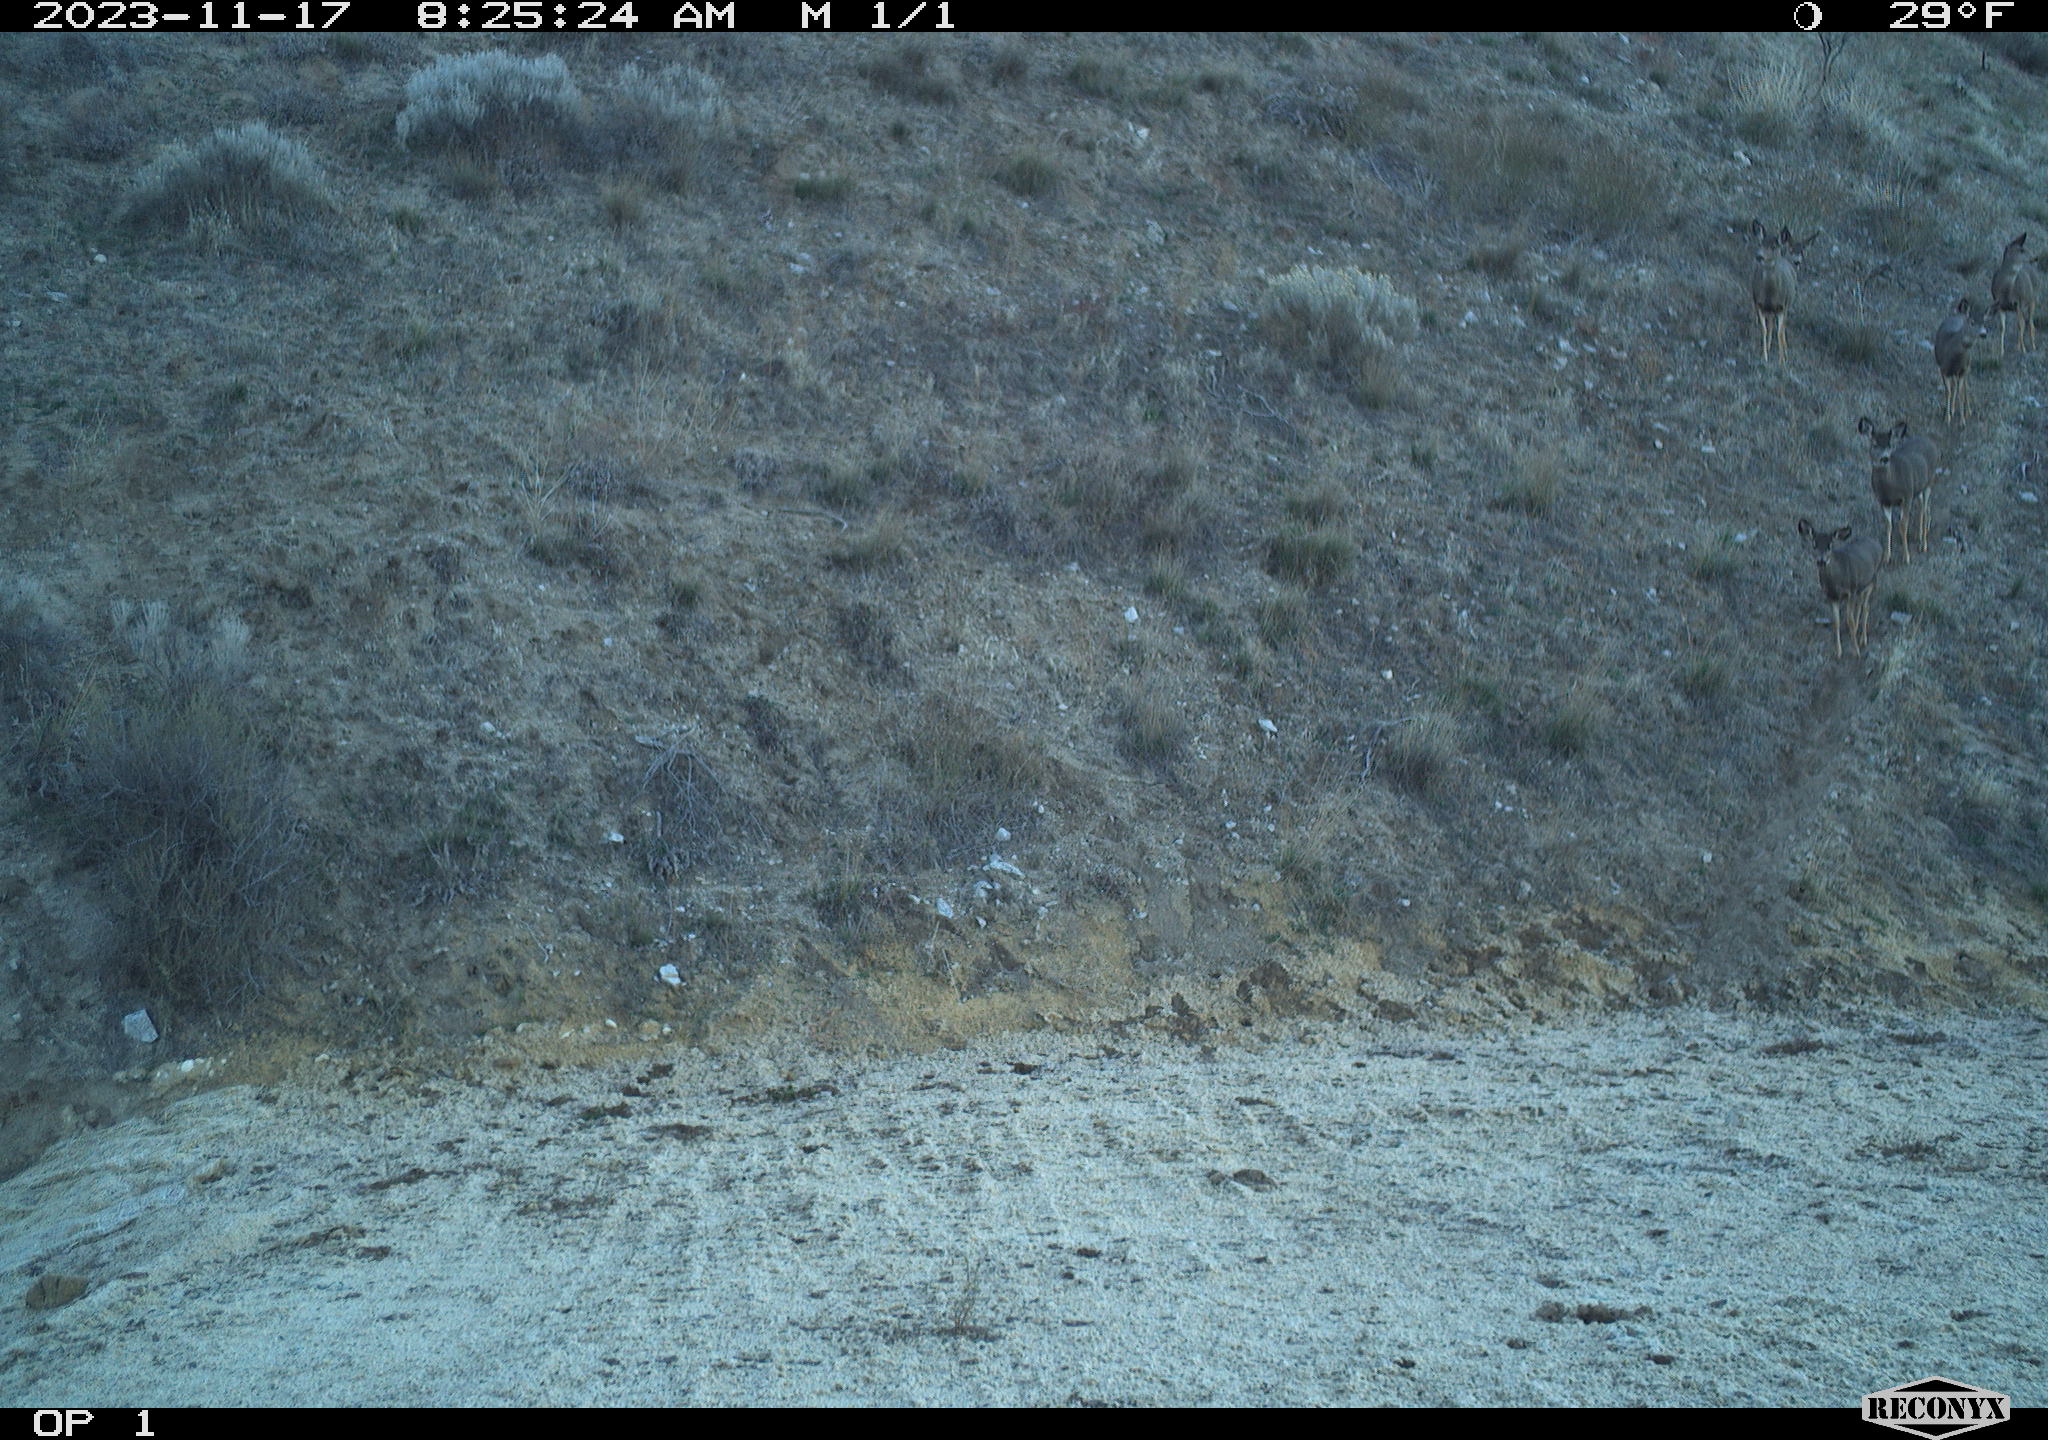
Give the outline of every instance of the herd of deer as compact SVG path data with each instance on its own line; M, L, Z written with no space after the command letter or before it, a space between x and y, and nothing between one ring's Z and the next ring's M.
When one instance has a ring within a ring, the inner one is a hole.
M1873 536L1856 536L1850 524L1827 533L1802 517L1797 530L1815 554L1821 588L1832 609L1837 657L1842 657L1842 624L1846 607L1851 642L1859 656L1867 644L1869 609L1879 569L1891 559L1895 511L1903 558L1910 565L1913 506L1918 499L1922 556L1927 556L1931 494L1939 453L1931 439L1910 433L1904 421L1884 430L1864 416L1858 430L1869 438L1872 460L1871 487L1885 520L1886 534L1882 548ZM1962 298L1933 334L1933 353L1944 387L1946 424L1969 419L1970 351L1988 333L1988 315L1994 310L2000 318L2000 355L2004 354L2008 317L2016 319L2021 349L2031 349L2036 339L2035 314L2041 284L2022 234L2007 245L1991 281L1991 311L1975 312L1968 297ZM1820 232L1797 242L1786 227L1774 239L1758 219L1750 229L1756 245L1750 292L1763 333L1763 359L1769 361L1774 333L1780 360L1786 356L1785 317L1796 295L1797 274L1805 249Z

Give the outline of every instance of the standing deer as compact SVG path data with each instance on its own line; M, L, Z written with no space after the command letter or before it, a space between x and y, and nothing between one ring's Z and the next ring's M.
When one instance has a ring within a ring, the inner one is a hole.
M1887 522L1883 560L1890 562L1894 510L1901 511L1901 536L1906 564L1910 564L1913 499L1921 500L1921 542L1924 556L1927 549L1928 513L1938 451L1931 440L1910 434L1904 421L1888 430L1878 430L1867 416L1859 420L1859 432L1869 437L1872 461L1871 487Z
M1860 657L1868 641L1868 613L1881 560L1881 549L1873 537L1852 538L1852 527L1844 524L1831 535L1819 531L1804 517L1798 523L1798 531L1815 556L1821 588L1832 609L1837 659L1842 658L1841 632L1843 607L1847 605L1851 638Z
M1779 236L1773 240L1759 218L1752 221L1751 236L1756 245L1750 283L1751 295L1763 333L1763 360L1769 362L1772 332L1775 326L1781 362L1786 358L1786 318L1797 292L1797 274L1806 248L1821 232L1817 230L1803 241L1795 242L1788 227L1782 227Z

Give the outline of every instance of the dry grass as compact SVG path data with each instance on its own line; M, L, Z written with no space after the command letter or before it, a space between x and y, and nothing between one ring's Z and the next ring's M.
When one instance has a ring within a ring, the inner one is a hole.
M1761 63L1746 69L1735 85L1736 131L1744 139L1758 145L1782 149L1803 134L1815 82L1805 56L1774 48Z
M332 203L320 166L305 145L278 135L258 121L235 127L223 127L195 146L173 145L138 176L125 204L124 217L132 223L191 231L214 217L239 228L269 227L328 209Z
M1431 710L1416 714L1392 728L1376 752L1377 768L1398 786L1418 795L1428 795L1442 783L1459 754L1460 742L1456 717L1441 711Z

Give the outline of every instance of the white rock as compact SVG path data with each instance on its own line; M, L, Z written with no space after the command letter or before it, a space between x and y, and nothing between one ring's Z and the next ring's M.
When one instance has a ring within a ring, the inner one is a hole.
M679 987L682 982L679 970L672 962L661 966L657 972L660 979L668 985Z
M121 1023L123 1031L130 1039L144 1044L153 1043L158 1039L158 1033L146 1009L141 1009L124 1016Z

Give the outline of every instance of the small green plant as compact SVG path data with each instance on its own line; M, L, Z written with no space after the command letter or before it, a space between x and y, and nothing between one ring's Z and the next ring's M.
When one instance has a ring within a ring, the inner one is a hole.
M489 893L501 882L516 848L510 801L499 789L492 787L471 791L450 811L421 828L413 855L413 905L446 904L461 896L475 897Z
M1144 593L1172 604L1182 604L1190 598L1191 590L1187 571L1184 566L1170 559L1163 559L1154 563L1147 572L1143 584Z
M1752 144L1774 148L1784 147L1801 132L1811 84L1803 63L1790 54L1780 53L1764 64L1749 68L1737 83L1735 133Z
M22 719L56 704L68 688L64 677L71 648L63 636L26 598L17 599L0 608L0 715Z
M1622 144L1598 132L1584 138L1582 154L1567 171L1567 217L1601 235L1620 235L1667 217L1671 187L1668 168L1652 150Z
M877 677L902 676L904 665L897 647L897 632L886 612L868 602L859 601L832 607L834 631L840 643L861 667Z
M1518 235L1501 240L1473 245L1466 261L1471 268L1498 279L1512 278L1517 272L1527 243Z
M473 203L480 203L493 199L504 190L504 183L497 165L468 155L456 154L447 157L438 167L442 182L455 197Z
M1275 863L1278 874L1289 889L1295 912L1294 924L1302 932L1321 935L1348 933L1359 919L1359 902L1355 887L1345 882L1340 870L1319 845L1304 841L1291 841L1283 846Z
M593 317L600 336L600 345L606 361L614 365L660 370L682 364L690 353L694 333L686 306L671 292L632 295L599 307Z
M812 908L819 921L835 932L842 943L855 944L868 936L874 928L873 922L879 908L880 890L879 879L865 870L848 867L822 881L810 894Z
M1875 363L1885 351L1885 337L1883 329L1874 323L1865 321L1840 325L1835 328L1833 337L1835 353L1846 363L1859 366L1869 366Z
M1506 715L1507 707L1506 697L1499 683L1490 676L1474 671L1467 671L1459 676L1454 685L1454 694L1459 705L1468 712L1498 721Z
M824 472L813 479L808 488L811 497L821 504L836 510L863 510L874 500L878 483L885 477L877 473L876 467L859 465L843 459L834 459L826 465Z
M598 580L613 581L623 578L633 568L616 522L592 505L581 505L563 513L544 517L527 540L527 554L540 563L556 569L581 569Z
M1389 349L1369 353L1360 358L1350 376L1349 391L1353 400L1363 408L1372 411L1389 409L1399 405L1406 393L1403 368L1397 354Z

